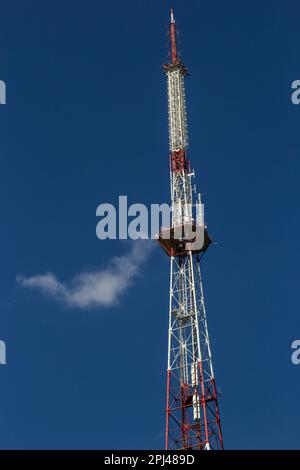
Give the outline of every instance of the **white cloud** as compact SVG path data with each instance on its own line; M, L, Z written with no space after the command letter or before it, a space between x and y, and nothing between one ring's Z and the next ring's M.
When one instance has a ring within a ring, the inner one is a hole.
M127 255L112 258L105 269L98 270L87 272L83 272L76 276L68 283L60 282L54 274L50 273L43 274L30 277L18 276L17 280L23 287L35 289L61 302L73 307L83 308L96 307L108 307L118 302L120 298L132 285L134 281L140 272L140 268L151 250L152 244L144 241L132 242L131 249Z

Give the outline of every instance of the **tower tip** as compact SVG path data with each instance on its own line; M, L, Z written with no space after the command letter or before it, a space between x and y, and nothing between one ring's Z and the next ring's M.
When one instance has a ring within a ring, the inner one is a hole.
M171 8L171 23L175 23L174 14L173 8Z

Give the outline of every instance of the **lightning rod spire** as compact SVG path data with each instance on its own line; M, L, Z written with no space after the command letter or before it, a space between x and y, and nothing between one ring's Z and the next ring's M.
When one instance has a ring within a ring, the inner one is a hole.
M171 22L170 27L171 45L172 59L172 63L175 64L178 62L177 52L176 37L176 28L174 14L173 8L171 8Z

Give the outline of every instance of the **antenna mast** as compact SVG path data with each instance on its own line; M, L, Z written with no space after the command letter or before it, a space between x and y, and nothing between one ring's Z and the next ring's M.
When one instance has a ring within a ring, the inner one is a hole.
M223 445L217 392L213 368L200 264L201 259L211 242L204 221L200 194L196 195L192 185L193 173L190 172L187 158L188 138L185 92L185 77L188 71L178 56L176 41L176 26L172 8L170 22L171 62L164 66L168 87L170 168L172 211L171 227L161 229L159 239L160 245L170 258L170 283L167 378L166 435L165 449L197 449L202 450L223 449ZM187 233L186 227L192 228L194 233L202 229L203 243L198 247Z

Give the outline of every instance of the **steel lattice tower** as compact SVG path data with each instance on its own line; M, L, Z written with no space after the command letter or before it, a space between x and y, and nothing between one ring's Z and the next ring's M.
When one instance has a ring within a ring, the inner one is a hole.
M176 44L176 29L173 10L171 10L170 36L171 42L171 61L164 66L168 85L169 134L170 146L170 169L172 212L171 228L160 230L159 242L170 258L170 291L169 314L167 384L166 429L166 449L197 449L202 450L223 449L223 441L222 437L217 393L213 368L200 266L200 261L211 241L204 223L200 196L192 185L193 174L190 170L187 158L188 136L185 97L185 78L187 70L179 56ZM195 248L190 235L184 229L188 227L203 229L203 244ZM174 235L181 228L180 237Z

